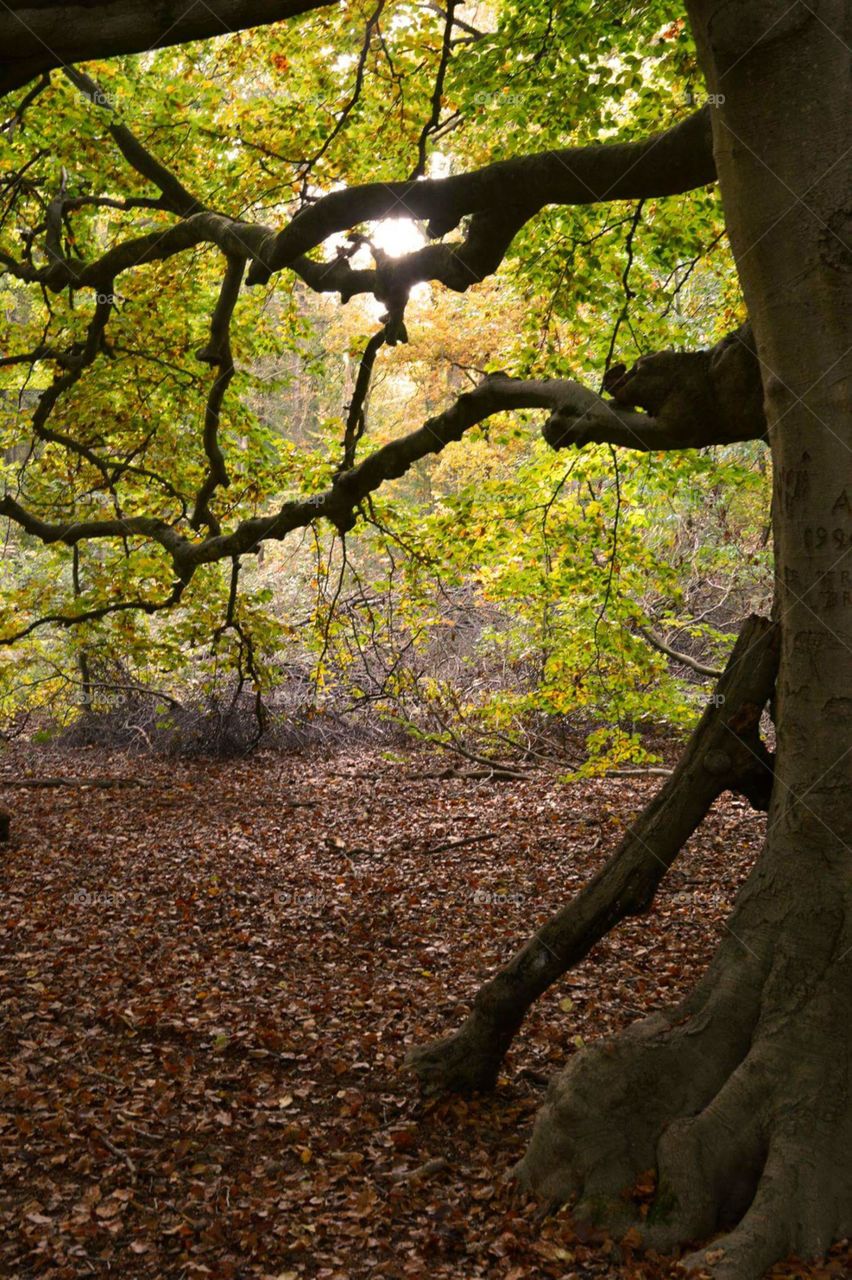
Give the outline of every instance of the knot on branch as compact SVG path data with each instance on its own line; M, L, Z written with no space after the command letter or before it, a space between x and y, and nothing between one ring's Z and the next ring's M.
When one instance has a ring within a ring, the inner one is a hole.
M196 359L212 366L221 366L225 361L228 354L223 348L222 344L211 341L204 346L196 350L194 354Z
M715 776L723 777L731 772L732 768L732 762L730 754L724 750L710 750L704 757L703 763L706 771Z
M696 445L700 445L708 435L733 440L759 437L763 422L763 394L760 371L750 325L746 323L711 348L695 352L661 351L640 357L629 370L624 364L613 365L604 379L603 387L620 407L642 409L654 417L660 426L684 430L687 426Z

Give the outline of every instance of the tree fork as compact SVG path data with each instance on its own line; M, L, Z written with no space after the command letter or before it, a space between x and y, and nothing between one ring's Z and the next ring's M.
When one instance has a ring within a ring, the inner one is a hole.
M759 737L759 720L773 693L778 663L779 637L776 624L754 615L745 622L719 682L672 775L628 831L615 853L583 890L545 924L477 994L470 1014L457 1033L411 1050L405 1062L429 1092L493 1089L502 1061L530 1006L549 986L582 959L593 945L624 918L648 910L661 880L720 793L730 790L744 794L757 809L767 809L772 785L772 758Z

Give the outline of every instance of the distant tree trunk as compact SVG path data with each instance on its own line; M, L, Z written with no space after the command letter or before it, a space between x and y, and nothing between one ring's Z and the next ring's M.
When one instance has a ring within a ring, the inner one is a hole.
M714 114L715 151L729 229L761 361L774 470L773 524L777 569L775 615L782 639L776 703L777 755L766 845L736 904L725 938L701 984L679 1007L640 1022L619 1038L580 1053L552 1087L519 1172L524 1182L549 1199L579 1198L575 1213L619 1227L634 1217L624 1194L644 1169L656 1167L659 1191L642 1232L655 1247L671 1247L724 1230L722 1237L686 1261L720 1280L753 1280L784 1255L814 1256L852 1230L852 817L848 788L852 710L852 494L850 410L852 359L852 208L849 184L849 67L852 38L848 8L842 2L788 5L787 0L751 0L735 4L693 0L691 10L710 90L720 104Z

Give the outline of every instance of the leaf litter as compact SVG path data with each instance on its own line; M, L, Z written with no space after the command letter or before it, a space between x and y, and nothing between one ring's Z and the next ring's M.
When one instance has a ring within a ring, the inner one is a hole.
M567 1210L548 1215L511 1182L549 1078L590 1040L609 1035L687 992L704 969L762 837L765 819L735 797L720 800L670 872L649 914L623 923L532 1009L493 1095L425 1100L402 1065L407 1048L459 1025L479 984L602 865L659 781L640 777L559 783L544 775L508 782L434 776L446 763L425 752L348 751L327 756L262 754L239 761L166 761L92 749L73 752L15 742L0 760L0 782L72 775L75 785L0 789L13 814L13 841L3 850L0 908L0 1275L63 1280L89 1276L231 1280L519 1280L523 1277L662 1279L682 1274L674 1261L640 1253L635 1231L618 1241L578 1229ZM852 1274L852 1251L842 1243L820 1267L780 1266L772 1276L840 1277ZM104 786L110 778L137 778L143 786Z

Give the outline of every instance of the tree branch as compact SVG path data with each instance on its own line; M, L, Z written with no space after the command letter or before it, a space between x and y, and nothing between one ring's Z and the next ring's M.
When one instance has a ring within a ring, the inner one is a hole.
M416 430L377 449L358 464L338 474L328 490L305 499L286 502L275 514L243 520L231 533L216 533L198 542L191 541L162 519L142 516L58 524L41 521L10 497L0 500L0 511L42 541L74 544L85 538L118 537L136 534L151 537L169 551L181 580L188 580L199 565L253 552L263 540L279 540L323 517L344 533L353 527L358 506L386 482L404 475L414 463L462 438L466 431L496 413L527 409L551 409L543 434L555 448L597 440L640 450L676 449L762 438L766 426L762 416L759 366L752 347L739 330L708 351L695 353L664 352L643 359L637 379L650 379L656 388L663 376L654 362L662 360L665 374L673 379L663 405L674 403L684 419L666 420L639 413L627 413L574 381L558 379L524 380L497 373L488 375L478 386L458 397L454 404ZM736 418L730 422L721 409L733 403ZM750 390L743 400L738 398L743 386ZM734 379L731 384L717 385L719 379ZM679 382L677 372L687 370ZM631 375L623 374L626 386Z
M384 326L369 338L360 363L351 401L347 411L347 417L343 445L343 458L341 472L354 466L355 452L366 426L366 403L369 392L375 362L379 351L386 341L386 333Z
M412 1050L406 1061L428 1090L492 1089L504 1057L530 1006L554 981L584 958L594 944L624 918L647 911L665 874L716 798L728 789L745 794L761 811L767 809L773 781L773 760L757 736L762 709L772 695L777 671L780 636L771 621L753 616L745 622L717 688L674 771L627 832L619 846L594 878L541 928L477 993L470 1015L454 1035Z
M113 119L107 127L126 160L139 174L154 183L162 193L161 207L169 209L185 217L203 208L200 202L184 187L173 173L153 156L127 127L119 121ZM116 111L109 98L90 77L75 67L65 66L63 71L68 80L94 104L114 115Z
M197 494L191 525L196 530L205 522L214 534L220 532L219 523L209 510L209 500L217 487L228 487L229 479L224 456L218 439L219 415L226 391L235 373L230 343L230 323L239 293L245 267L245 257L236 255L229 255L217 303L211 321L211 335L208 344L196 352L196 357L217 369L206 403L203 441L208 463L208 473Z
M159 601L146 600L141 598L115 602L85 610L76 614L55 613L44 615L14 633L0 638L0 645L8 645L16 643L40 627L47 625L55 625L69 627L92 621L98 620L115 613L131 611L145 612L150 615L173 607L180 599L186 585L184 581L177 581L168 596Z
M204 243L216 244L228 260L207 344L196 354L217 369L205 411L204 446L209 468L197 494L190 528L208 527L209 535L196 541L162 518L144 515L59 522L46 522L9 496L0 500L0 511L43 542L75 546L84 539L148 537L170 553L180 583L188 582L199 565L251 553L261 544L326 517L343 533L354 525L359 505L385 482L401 476L417 461L440 450L492 414L506 410L547 408L552 412L544 434L557 447L597 440L639 449L679 448L757 436L754 420L743 434L732 434L729 415L693 412L695 399L679 417L663 406L657 415L636 413L629 406L650 407L634 388L648 378L633 371L614 387L611 402L568 380L526 380L493 374L423 426L352 465L368 378L380 343L404 339L403 311L412 284L433 278L461 291L497 268L518 228L545 204L669 194L711 181L714 175L708 115L705 110L660 135L635 143L606 144L524 156L444 180L369 185L332 193L301 213L280 233L206 209L127 127L112 118L108 128L128 163L161 193L151 204L176 214L178 224L117 243L92 263L61 256L56 223L68 203L63 189L52 203L46 221L48 262L41 266L0 255L12 275L50 290L91 288L101 292L86 340L63 356L64 373L40 397L33 423L36 434L70 449L100 469L111 485L111 468L88 447L49 428L46 422L56 401L101 350L116 275ZM255 260L248 279L289 266L315 290L338 290L344 299L368 291L387 302L386 327L368 345L348 423L344 467L324 493L286 503L271 515L245 519L223 534L208 504L215 489L229 481L218 437L220 406L234 372L228 328L248 257ZM345 254L326 264L305 255L335 231L398 211L400 203L415 216L429 218L432 235L443 235L472 214L464 239L452 245L434 244L398 260L377 254L373 270L353 270ZM114 115L110 102L90 78L70 67L66 74L76 88ZM715 351L697 354L706 383L705 363ZM677 356L677 382L682 365L697 356ZM754 364L749 342L739 342Z
M75 62L111 57L121 54L143 52L280 21L330 5L331 0L209 0L177 6L145 3L140 0L113 0L103 5L72 0L8 0L0 6L0 97L22 86L38 74Z
M603 384L615 399L607 401L572 382L554 383L555 408L543 430L544 437L554 449L591 443L608 443L645 451L694 448L766 438L761 371L749 323L745 324L711 348L696 352L664 351L641 357L629 372L622 363L609 370ZM637 406L647 412L637 414L631 406Z
M679 652L668 645L660 636L648 629L637 626L638 633L654 647L667 656L671 658L680 665L685 666L698 674L706 677L718 679L723 674L721 670L704 665L689 655Z
M422 177L426 169L428 139L439 129L445 77L451 54L454 17L457 0L448 0L446 12L442 14L444 18L444 29L439 64L431 100L430 116L423 126L418 141L418 155L417 162L410 176L410 181Z
M48 75L43 75L37 84L32 86L15 109L12 115L0 125L0 133L8 132L11 138L15 131L22 122L27 109L49 85L50 81Z
M176 213L184 220L179 225L120 243L92 263L56 258L41 268L0 253L0 260L15 277L57 291L66 287L98 289L123 271L171 256L202 242L213 243L228 255L241 254L254 259L246 280L250 284L267 282L273 272L289 267L316 292L339 292L342 302L366 292L385 302L389 313L400 326L410 290L418 282L434 280L459 293L495 272L519 229L547 203L583 204L598 201L672 194L714 181L709 112L706 108L667 131L635 143L603 144L517 157L470 173L444 179L370 184L330 193L302 212L281 232L210 211L124 125L111 121L109 129L131 167L154 183L162 194L156 205ZM429 233L439 237L454 229L464 216L471 215L464 239L450 244L433 244L397 259L381 256L373 269L353 269L344 255L330 262L316 262L305 255L333 234L366 220L377 220L401 209L414 217L429 219ZM113 112L108 98L91 79L75 69L67 69L68 78L96 104Z
M136 535L149 538L163 546L175 559L191 543L165 521L156 517L135 516L50 523L28 511L10 495L5 495L0 501L0 515L8 517L28 533L47 545L61 542L71 547L84 540L103 538L123 538Z
M496 218L499 228L513 222L515 230L547 204L583 204L677 194L715 181L709 110L703 109L671 129L638 142L603 144L543 152L501 161L480 170L443 179L367 184L330 193L297 215L290 224L264 244L248 277L248 284L264 283L273 272L291 264L332 235L364 222L402 214L429 221L429 234L436 237L449 233L469 214L473 219L468 237L490 238L478 221Z

